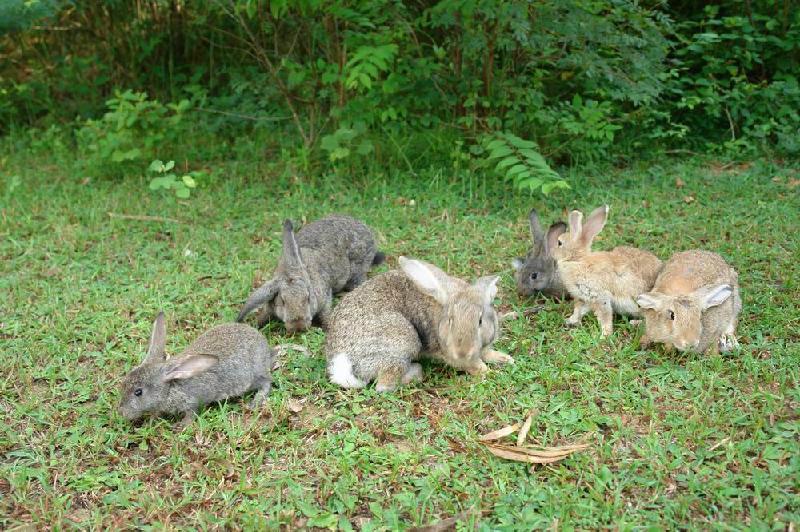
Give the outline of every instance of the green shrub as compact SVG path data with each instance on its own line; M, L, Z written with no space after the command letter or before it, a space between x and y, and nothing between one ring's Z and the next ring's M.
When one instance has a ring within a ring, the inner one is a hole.
M184 116L190 105L189 100L182 100L176 104L163 104L157 101L148 99L146 94L129 91L117 92L114 97L106 102L109 110L99 120L88 119L77 132L77 137L84 163L88 169L99 174L117 174L127 167L140 167L142 161L154 159L158 151L163 152L178 142L186 127Z

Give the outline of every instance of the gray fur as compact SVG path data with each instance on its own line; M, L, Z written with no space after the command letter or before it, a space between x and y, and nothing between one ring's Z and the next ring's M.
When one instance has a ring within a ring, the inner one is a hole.
M244 324L223 324L206 331L191 344L178 356L165 358L165 332L164 315L162 311L155 320L148 353L143 362L124 377L121 388L120 414L128 420L135 420L147 414L183 414L183 424L189 424L199 408L209 403L239 396L254 390L258 390L253 402L254 408L261 405L271 389L271 369L273 356L267 341L256 329ZM135 395L136 390L141 390L140 396Z
M283 226L283 252L272 279L250 294L236 321L241 322L253 310L261 308L258 320L259 328L274 316L284 322L289 333L308 329L316 318L325 323L331 307L333 295L345 290L351 290L364 282L371 266L379 264L385 259L383 253L378 252L371 230L362 222L345 215L332 215L304 226L295 235L291 221L285 220Z
M477 374L487 370L484 362L513 362L510 356L490 350L499 330L497 315L493 307L497 277L484 277L472 285L452 277L430 264L400 257L400 270L390 271L375 277L343 298L332 313L325 346L329 376L333 382L345 387L362 387L375 379L377 391L388 391L421 377L421 367L415 362L423 356L438 359L456 368Z
M559 274L555 261L552 256L551 251L557 242L558 237L566 231L567 227L565 223L560 221L552 224L545 235L540 224L537 212L532 209L529 214L529 218L532 241L532 247L526 257L519 257L513 260L512 264L515 269L515 277L518 294L525 296L530 296L537 292L541 292L547 295L562 298L568 295Z

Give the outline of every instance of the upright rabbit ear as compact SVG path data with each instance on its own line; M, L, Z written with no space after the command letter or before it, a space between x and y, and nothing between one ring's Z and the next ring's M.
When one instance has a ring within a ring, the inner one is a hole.
M538 215L535 209L532 209L529 213L529 219L530 229L532 240L534 246L540 246L544 240L544 234L539 221Z
M446 304L448 297L445 289L430 268L420 261L411 259L401 256L398 260L401 269L405 274L414 284L418 290L425 294L434 298L438 303L442 305Z
M163 361L166 357L165 349L166 333L165 317L163 311L160 311L153 324L150 340L146 357L143 363L146 364L154 363Z
M567 225L563 222L560 221L553 224L549 227L545 241L545 245L544 250L546 255L549 255L551 250L557 247L558 237L567 231Z
M260 287L251 293L240 312L236 320L238 322L242 322L248 314L257 308L273 300L277 294L279 286L277 280L271 280Z
M699 306L703 310L719 305L726 301L732 293L732 287L728 284L722 284L718 285L714 285L706 286L695 291L693 295Z
M475 283L474 287L484 294L485 304L491 304L496 295L498 290L496 285L500 277L495 275L496 276L487 276L479 278Z
M201 374L219 362L219 357L208 354L193 354L177 358L174 362L170 362L161 379L164 382L186 379Z
M653 292L640 294L637 298L636 302L638 306L644 309L651 309L655 310L658 309L661 303L661 299L659 295Z
M289 267L302 267L303 265L299 250L295 237L291 220L288 219L283 222L283 257Z
M568 220L569 224L570 240L574 241L580 238L582 230L583 213L577 210L574 210L570 212Z
M607 220L609 209L608 205L604 205L592 211L592 212L587 219L583 229L582 238L584 244L588 246L603 228Z

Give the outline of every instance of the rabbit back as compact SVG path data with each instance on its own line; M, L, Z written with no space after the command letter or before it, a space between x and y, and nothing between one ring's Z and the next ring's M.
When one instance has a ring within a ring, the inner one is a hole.
M406 366L419 358L422 350L438 350L438 342L433 328L436 321L435 310L429 298L419 292L401 271L390 271L377 276L343 297L333 311L326 337L325 350L328 361L329 374L333 382L345 386L347 382L365 384L375 379L380 371L390 366ZM349 380L351 375L356 380Z
M245 324L234 323L220 325L206 331L184 350L180 356L200 354L217 356L219 362L204 372L189 379L174 382L171 388L171 395L176 404L186 401L196 407L209 403L239 396L261 387L265 381L271 381L272 352L264 336L255 329ZM186 407L182 405L174 411L184 411Z

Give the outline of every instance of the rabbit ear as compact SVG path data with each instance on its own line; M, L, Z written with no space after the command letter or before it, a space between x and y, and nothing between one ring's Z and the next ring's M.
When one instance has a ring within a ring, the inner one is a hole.
M302 267L303 265L299 250L295 237L291 220L287 219L283 222L283 257L289 267Z
M559 221L551 225L548 230L546 239L544 241L545 245L544 247L545 255L549 255L551 250L557 247L558 237L565 233L567 229L567 225L563 222Z
M146 357L143 363L146 364L160 362L164 360L166 356L165 350L166 332L165 317L163 311L160 311L153 324L150 340Z
M583 213L577 210L574 210L570 212L568 220L569 224L570 239L575 240L579 239L581 234L582 228Z
M497 283L500 277L495 275L496 276L487 276L479 278L475 283L474 287L483 293L486 303L490 305L497 293Z
M544 240L544 234L539 221L538 215L535 209L532 209L529 213L529 220L530 228L532 239L534 246L540 246Z
M659 308L661 301L660 295L654 292L640 294L637 298L636 302L638 306L644 309L651 309L655 310Z
M512 267L516 270L520 270L524 264L525 257L517 257L512 260Z
M585 223L581 237L585 245L590 245L595 236L602 230L607 220L609 209L607 204L596 209L590 214Z
M447 301L447 294L445 289L430 268L420 261L411 259L401 256L398 260L401 269L405 274L421 292L434 298L440 304L444 305Z
M219 362L219 357L208 354L193 354L177 358L175 361L170 361L167 368L162 376L162 382L166 382L185 379L201 374Z
M248 298L235 321L242 322L249 313L255 309L273 300L277 294L279 286L277 281L274 279L264 284L252 293Z
M732 287L728 284L721 284L719 285L714 285L706 286L695 291L693 295L701 309L705 310L711 307L718 306L727 300L732 293Z

